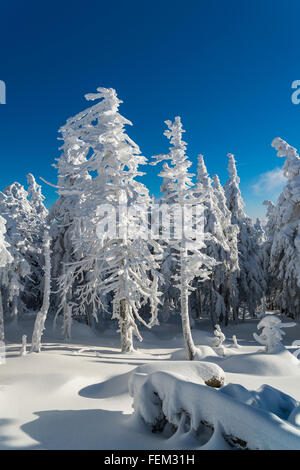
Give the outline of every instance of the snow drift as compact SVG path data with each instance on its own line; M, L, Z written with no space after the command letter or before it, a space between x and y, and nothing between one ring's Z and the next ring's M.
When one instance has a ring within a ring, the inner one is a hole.
M173 432L198 437L199 449L211 439L217 439L216 432L232 447L263 450L271 449L300 449L300 428L287 421L288 417L299 405L296 401L279 391L269 386L252 393L241 387L237 388L232 384L219 390L187 380L178 374L164 371L157 371L145 377L138 373L133 375L129 384L129 391L134 400L133 405L135 414L141 417L151 427L152 431L164 431L168 428L173 427ZM271 409L264 408L271 402Z

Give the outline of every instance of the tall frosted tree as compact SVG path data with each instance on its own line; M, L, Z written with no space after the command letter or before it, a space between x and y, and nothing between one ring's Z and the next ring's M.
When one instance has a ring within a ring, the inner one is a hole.
M229 179L226 183L225 188L225 193L227 202L227 206L231 213L231 220L232 224L236 224L239 228L238 239L239 261L240 275L238 283L239 287L239 302L249 311L250 315L254 316L257 308L261 306L264 300L266 288L266 284L264 272L260 254L262 249L259 244L259 235L252 221L244 212L244 205L239 186L240 180L238 176L234 156L228 153L229 162L228 163Z
M64 331L65 336L69 339L71 319L70 311L78 307L74 301L71 307L71 298L74 298L77 284L72 277L70 263L78 261L82 256L75 252L74 245L74 234L76 231L76 218L80 205L83 196L82 191L83 179L90 179L87 170L83 167L86 163L89 150L89 145L80 138L80 132L73 128L70 122L72 118L58 130L62 136L58 139L63 142L59 149L62 152L54 165L58 172L58 179L57 184L59 197L50 209L48 219L50 225L51 247L51 268L53 292L51 300L51 307L56 313L54 321L63 308L65 322L69 326ZM85 312L85 317L88 324L90 321L89 312ZM59 289L64 294L58 295L57 293ZM66 275L66 267L68 264L68 275Z
M103 308L103 299L108 296L112 297L113 318L118 319L121 335L121 348L124 353L133 349L133 335L142 340L138 327L138 322L150 327L157 323L157 306L159 302L158 281L158 263L160 248L156 242L144 236L140 227L146 227L148 222L148 207L152 204L147 188L135 178L144 174L139 170L139 165L147 163L145 157L141 156L139 148L125 132L125 126L132 124L118 113L120 102L114 89L98 88L97 93L86 95L86 99L98 103L68 120L63 129L64 135L71 135L81 156L79 163L76 167L76 183L72 189L62 181L58 191L61 197L75 196L75 215L71 236L76 260L65 264L65 270L60 279L60 287L76 283L77 308L81 311L91 309L92 316L97 319L99 309ZM141 307L148 303L152 315L147 323L140 314ZM108 232L99 231L99 226L108 225ZM69 153L68 144L65 140L64 153ZM70 165L74 165L74 157ZM66 306L65 311L71 313ZM106 215L102 212L107 208Z
M165 163L160 174L164 181L168 181L168 190L166 193L166 202L170 202L170 220L174 220L173 226L175 231L179 229L179 235L170 236L169 245L174 249L178 270L174 280L178 282L177 286L180 291L180 298L182 327L187 356L189 360L193 360L196 354L196 350L191 332L190 324L188 298L193 288L191 284L195 277L197 277L202 280L208 279L211 270L216 262L201 250L206 247L202 237L195 236L194 230L201 230L202 218L201 216L198 221L192 214L191 208L198 204L202 214L203 207L200 201L195 199L192 189L193 185L192 176L188 171L191 165L186 152L186 144L182 138L183 130L180 117L176 117L174 122L166 121L167 129L163 134L169 139L171 144L169 153L165 155L159 155L155 157L155 164L169 159L171 164ZM179 218L173 211L174 211L179 210Z
M238 316L239 295L238 290L238 280L240 273L238 254L238 237L239 229L237 225L231 223L230 211L227 206L224 189L220 183L218 175L213 175L213 188L219 210L219 214L220 226L222 227L224 239L222 239L224 248L224 255L222 263L224 264L224 280L222 290L222 294L225 305L225 323L227 323L229 317L229 313L232 313L232 317L237 320Z
M266 295L266 301L267 305L271 310L275 310L275 300L276 294L273 288L273 283L272 274L270 268L270 259L272 246L275 232L276 232L276 216L275 218L276 210L276 206L272 201L266 200L262 203L267 207L266 216L266 222L264 226L265 235L264 252L264 268L266 279L267 286Z
M237 236L238 228L230 223L230 213L226 205L224 193L223 189L217 176L214 176L214 186L211 185L212 181L208 174L203 156L199 154L198 161L198 166L197 183L195 187L195 195L203 200L204 208L204 219L205 221L204 232L206 236L206 244L205 253L214 259L219 262L214 268L210 279L201 286L202 295L199 295L198 302L202 303L201 310L210 315L214 327L218 321L223 321L227 324L230 315L237 318L237 303L236 280L238 274L237 249Z
M300 159L296 149L280 138L275 138L271 145L277 150L278 157L285 157L283 168L284 175L287 179L287 183L279 197L277 204L274 206L269 203L267 215L268 221L268 229L267 233L268 237L270 254L269 268L269 272L271 279L271 301L274 307L279 309L283 312L292 316L299 315L300 311Z
M33 175L29 174L27 178L29 186L27 192L21 184L16 182L6 187L0 195L0 211L6 221L7 232L6 237L9 243L13 260L7 273L6 286L10 286L3 295L6 310L10 310L14 317L28 310L39 310L42 300L42 287L41 282L43 270L43 256L42 251L43 235L46 224L47 211L43 203L43 197L41 192L41 188L36 182Z
M32 209L27 197L27 193L23 186L18 183L13 183L5 188L0 194L0 212L5 220L6 226L6 233L5 237L9 245L9 250L12 256L11 261L5 270L2 271L1 279L2 303L5 315L9 317L13 320L17 320L18 316L27 311L27 307L31 305L31 291L26 291L25 287L30 284L33 290L35 286L28 277L31 272L31 268L30 264L36 252L34 245L34 238L31 231L32 225Z

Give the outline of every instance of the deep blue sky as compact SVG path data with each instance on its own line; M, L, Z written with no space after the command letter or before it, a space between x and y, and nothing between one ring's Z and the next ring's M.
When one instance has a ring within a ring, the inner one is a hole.
M204 153L209 173L218 173L223 184L227 178L227 152L235 153L247 211L252 216L262 213L261 200L277 196L279 179L275 171L265 177L260 175L284 164L270 146L272 139L278 135L300 149L300 107L291 103L291 82L300 78L300 2L296 0L163 0L66 1L35 2L27 0L1 3L0 54L0 79L7 83L7 105L0 105L0 143L1 165L0 188L14 181L25 183L26 173L31 172L56 184L56 171L51 166L58 154L57 130L68 118L88 106L84 98L85 93L94 92L97 86L114 87L124 103L119 111L135 124L127 130L147 157L166 151L168 146L167 139L162 135L165 128L164 121L178 115L182 117L190 158L195 162L198 153ZM161 180L156 175L158 167L151 167L144 181L154 193L158 193ZM56 196L54 190L42 184L49 206Z

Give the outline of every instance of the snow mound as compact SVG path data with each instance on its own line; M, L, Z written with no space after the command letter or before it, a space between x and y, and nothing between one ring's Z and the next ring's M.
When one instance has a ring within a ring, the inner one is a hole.
M212 363L193 361L159 361L150 363L139 366L134 370L129 380L136 380L134 377L135 374L141 374L140 381L145 381L150 374L161 371L173 373L185 380L202 384L206 384L210 386L214 386L217 388L221 386L225 383L225 372L217 365Z
M256 408L263 409L275 414L280 418L291 422L289 418L292 412L298 407L299 403L294 399L288 395L268 385L264 384L256 391L251 391L239 384L231 383L222 388L222 392L240 402L247 404Z
M300 428L300 406L298 403L298 406L294 408L290 415L289 414L288 421L292 424Z
M219 356L217 354L212 347L206 345L202 346L197 346L196 349L196 354L193 361L197 361L202 360L209 357L215 357ZM187 354L185 349L179 349L175 351L174 351L172 355L172 360L184 360L188 359Z
M233 356L226 358L220 363L225 372L267 376L287 376L298 375L300 372L300 362L287 350L284 348L277 353L272 354L263 352L259 352Z
M286 396L277 390L268 387L248 394L246 389L242 391L228 387L226 392L184 379L178 374L163 371L159 371L146 376L142 381L139 374L134 374L129 385L130 394L133 398L134 417L139 416L150 426L153 432L163 432L167 427L169 433L172 426L174 431L171 437L174 448L179 448L183 438L186 447L188 438L192 440L194 449L204 447L210 448L209 444L212 439L214 447L218 441L224 449L224 441L232 447L263 450L288 449L300 450L300 429L284 420L274 413L256 406L254 401L250 404L246 403L249 397L256 398L256 404L263 406L270 397L271 408L281 410L281 403L286 400ZM292 406L293 402L291 398L287 406ZM195 441L199 443L198 448Z

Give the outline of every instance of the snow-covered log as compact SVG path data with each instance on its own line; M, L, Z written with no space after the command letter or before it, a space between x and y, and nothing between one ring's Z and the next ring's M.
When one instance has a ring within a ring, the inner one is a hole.
M154 431L163 431L167 424L174 426L174 432L183 433L194 432L201 440L201 431L204 427L211 430L210 435L217 433L232 446L240 448L268 450L287 449L300 450L300 428L293 425L287 421L289 416L299 404L290 397L269 386L263 386L259 391L251 392L239 385L230 384L218 390L195 382L182 377L178 374L161 371L149 375L146 379L142 373L134 375L130 383L130 393L133 398L133 407L136 415L140 416L150 427Z

